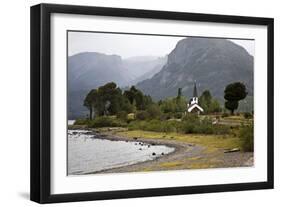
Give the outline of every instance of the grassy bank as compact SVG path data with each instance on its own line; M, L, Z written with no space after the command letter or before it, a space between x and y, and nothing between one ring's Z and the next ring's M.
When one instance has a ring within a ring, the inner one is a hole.
M86 119L76 120L75 124L68 128L93 128L103 134L106 134L113 138L127 139L152 142L158 144L178 146L176 152L172 155L164 156L162 160L140 164L136 166L130 166L122 171L125 172L170 170L189 169L198 169L236 167L245 166L245 164L253 155L253 119L242 115L231 116L215 115L199 115L201 116L188 115L178 118L162 119L148 118L144 119L134 115L129 116L100 116L92 120ZM223 153L227 150L235 149L239 148L241 151L233 153ZM119 172L114 170L111 172Z
M240 143L240 141L238 137L236 137L228 135L211 135L195 134L191 134L169 133L157 132L145 131L137 130L129 131L123 130L125 131L116 131L115 134L120 136L124 136L128 138L133 138L131 139L138 137L150 139L163 139L172 140L189 143L190 144L194 144L204 146L206 150L206 152L213 152L220 149L230 149L239 147Z
M252 155L248 153L239 152L237 153L225 154L224 151L226 149L231 149L240 147L240 141L239 137L228 135L215 135L193 134L183 134L174 132L170 133L156 132L137 130L128 130L125 128L99 128L99 132L114 135L121 137L125 137L133 140L137 139L141 139L142 141L146 139L159 141L163 143L167 142L177 143L183 146L188 144L194 146L199 146L203 147L200 152L188 154L188 156L177 157L177 159L169 159L162 162L156 162L153 164L141 167L136 169L136 171L150 171L167 170L190 169L202 169L222 167L232 167L243 166L244 162ZM185 151L189 151L186 148Z
M204 146L211 150L218 148L223 149L228 149L239 148L244 151L253 151L254 142L253 137L253 120L240 115L238 116L230 116L226 117L214 115L204 115L200 116L188 115L180 119L176 119L162 120L156 119L140 120L126 117L122 119L118 118L115 116L105 116L97 117L92 120L76 120L74 128L78 126L90 128L101 128L105 127L115 128L117 127L126 129L125 134L119 134L124 136L133 137L172 139L197 144Z

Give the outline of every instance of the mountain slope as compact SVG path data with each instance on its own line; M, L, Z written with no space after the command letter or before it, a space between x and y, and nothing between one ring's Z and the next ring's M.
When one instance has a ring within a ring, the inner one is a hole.
M99 53L91 52L87 52L74 55L68 58L68 117L72 119L77 117L86 116L87 110L83 105L83 101L87 93L92 89L111 81L115 82L122 86L126 84L129 81L126 76L126 70L123 66L122 60L120 56L114 55L107 55Z
M94 52L85 52L68 57L68 114L69 118L85 117L87 110L83 105L83 101L87 93L91 90L112 81L116 83L119 87L123 87L134 84L140 81L152 76L159 71L166 62L166 58L150 57L151 56L143 57L135 57L123 60L120 56L114 55L110 55Z
M76 55L69 57L68 64L68 80L69 86L71 90L91 89L110 81L114 81L121 85L125 84L130 80L126 76L126 70L123 65L121 57L116 55L107 55L99 53L91 52L85 53L80 53Z
M150 95L157 100L176 95L178 88L182 88L183 95L190 97L192 94L193 84L196 80L200 92L207 89L211 91L212 95L221 100L223 100L223 92L226 85L235 81L240 81L245 83L250 95L253 93L253 57L242 47L228 40L224 39L198 38L185 38L177 43L176 47L168 56L167 64L163 67L161 71L156 74L151 78L143 81L136 85L140 89L146 94Z
M128 85L134 85L144 80L148 79L152 77L161 70L163 66L167 63L167 56L165 57L159 57L148 56L144 57L137 57L129 58L124 60L124 64L127 69L129 74L132 79L129 83Z

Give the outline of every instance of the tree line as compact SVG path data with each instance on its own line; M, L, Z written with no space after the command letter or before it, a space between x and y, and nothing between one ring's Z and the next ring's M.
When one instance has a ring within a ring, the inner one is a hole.
M130 89L123 92L114 82L110 82L96 89L93 89L89 92L84 100L84 106L87 107L90 113L88 118L92 119L93 115L97 116L108 115L115 115L119 112L122 111L127 113L131 113L137 110L145 110L149 105L153 103L151 96L144 95L140 90L137 90L133 85Z
M84 100L84 106L88 108L89 112L89 119L93 119L93 116L116 115L122 118L126 116L130 113L134 113L139 119L156 118L164 117L165 119L174 118L181 118L184 112L186 112L188 100L185 96L182 96L181 88L179 88L177 96L168 98L155 102L152 100L151 96L143 94L143 92L134 86L124 91L119 88L116 83L111 82L90 91L86 96ZM233 114L238 107L238 103L247 96L245 84L238 82L227 85L224 92L224 98L226 99L225 106ZM199 98L199 104L204 110L204 114L221 112L222 108L217 100L213 98L209 90L204 90Z

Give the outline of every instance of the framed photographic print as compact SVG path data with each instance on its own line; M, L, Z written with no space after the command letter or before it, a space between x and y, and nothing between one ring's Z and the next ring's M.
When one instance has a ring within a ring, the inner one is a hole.
M46 4L31 6L31 200L42 203L94 200L217 192L273 188L273 29L273 19L269 18L233 16L95 7Z

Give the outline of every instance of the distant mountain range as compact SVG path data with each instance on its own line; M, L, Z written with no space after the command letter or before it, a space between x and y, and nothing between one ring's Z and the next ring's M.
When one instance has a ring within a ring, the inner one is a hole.
M165 57L145 56L139 56L137 57L133 57L125 59L124 60L124 65L128 72L128 76L132 78L131 79L127 85L133 85L144 80L151 78L162 69L162 68L167 62L167 56Z
M117 55L109 55L93 52L85 52L68 57L68 116L71 118L75 118L85 116L88 110L83 105L83 101L86 95L91 89L96 88L109 82L113 82L117 83L119 87L124 87L132 85L151 77L155 74L160 71L163 66L167 61L167 57L155 57L151 56L139 57L135 57L124 59Z
M136 57L122 60L120 56L114 55L107 55L99 53L82 53L69 57L68 64L68 106L69 118L76 118L82 116L87 112L86 108L82 106L84 97L90 89L95 88L108 82L113 81L117 83L120 87L135 85L145 93L151 95L155 101L172 96L176 96L178 88L182 88L183 95L191 98L194 81L196 81L199 90L199 94L206 89L210 90L213 96L223 102L223 92L226 85L232 82L239 81L243 82L247 87L249 94L248 99L244 101L247 106L247 110L252 109L253 83L253 57L242 47L226 39L198 38L186 38L179 41L173 51L166 57Z

